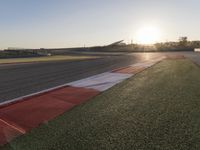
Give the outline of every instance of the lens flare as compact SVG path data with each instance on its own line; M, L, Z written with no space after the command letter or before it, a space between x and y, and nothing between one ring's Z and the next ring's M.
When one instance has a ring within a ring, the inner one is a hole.
M142 44L153 44L159 41L160 39L160 32L159 28L158 28L151 26L147 26L145 27L144 27L138 30L138 31L136 35L136 37L137 43Z

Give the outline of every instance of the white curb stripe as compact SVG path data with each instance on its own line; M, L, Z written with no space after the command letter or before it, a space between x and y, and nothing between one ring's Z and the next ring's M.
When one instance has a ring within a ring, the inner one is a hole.
M126 79L131 77L133 75L131 74L115 73L105 72L107 73L104 73L87 78L73 82L72 82L68 84L69 86L78 87L90 88L100 91L104 91L110 88L120 82Z

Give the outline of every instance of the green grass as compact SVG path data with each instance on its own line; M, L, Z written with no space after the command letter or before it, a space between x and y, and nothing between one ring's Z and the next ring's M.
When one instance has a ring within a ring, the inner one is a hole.
M78 60L93 59L97 58L98 57L88 56L66 56L62 55L64 56L50 56L40 57L24 58L14 58L4 59L0 59L0 64L18 63L26 63L41 62L56 61L74 61Z
M29 133L14 140L9 144L4 147L5 149L22 150L48 150L68 150L111 149L137 149L135 150L142 149L148 150L155 149L166 149L170 150L179 149L200 149L200 68L187 60L167 60L145 71L105 92L86 103L78 106L46 124L34 129Z

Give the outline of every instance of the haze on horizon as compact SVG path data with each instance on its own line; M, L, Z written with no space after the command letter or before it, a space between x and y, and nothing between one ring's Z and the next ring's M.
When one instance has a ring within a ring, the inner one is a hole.
M135 42L137 42L137 33L143 28L153 27L159 30L159 39L154 38L158 41L156 42L165 41L172 41L177 40L179 36L188 36L190 40L200 40L200 8L199 10L200 1L196 0L151 0L153 1L145 0L64 0L57 1L53 0L1 0L0 5L0 49L11 47L39 48L44 47L54 48L57 47L76 47L85 45L87 46L104 45L109 44L115 41L123 39L130 44L131 38ZM143 35L143 40L145 40Z

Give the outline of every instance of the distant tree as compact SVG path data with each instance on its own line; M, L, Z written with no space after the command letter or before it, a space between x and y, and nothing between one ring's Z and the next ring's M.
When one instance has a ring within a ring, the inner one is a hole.
M191 41L190 44L191 47L194 48L200 48L200 41Z
M186 37L180 37L179 40L179 45L183 47L186 47L188 42L188 38Z

